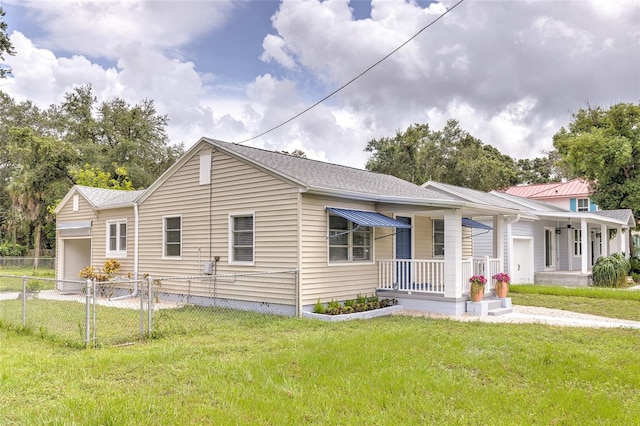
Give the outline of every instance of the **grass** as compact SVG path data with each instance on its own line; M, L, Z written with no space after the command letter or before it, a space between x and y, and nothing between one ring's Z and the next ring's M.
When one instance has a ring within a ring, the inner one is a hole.
M55 278L55 269L41 269L35 270L31 268L16 268L4 267L0 269L0 292L15 291L21 292L23 287L22 277L52 279L50 278ZM50 289L54 288L55 284L53 281L44 280L40 282L43 289Z
M0 424L327 424L639 424L640 416L640 356L637 351L637 331L554 327L541 325L485 324L396 316L364 321L332 323L264 316L262 321L224 321L203 335L183 334L132 346L82 351L54 346L36 337L0 329L3 361L0 365Z
M162 311L154 315L154 340L130 346L81 350L50 343L47 335L17 327L0 329L0 424L221 424L323 424L424 424L561 425L640 424L640 357L637 330L560 327L537 324L496 324L397 316L361 321L331 323L216 309L187 307ZM563 307L603 305L609 314L640 309L636 292L605 289L566 289L513 285L511 291L512 298L529 298L540 307L558 303ZM136 325L136 318L128 318L122 309L99 307L99 330L127 330ZM81 303L56 302L52 308L58 316L84 308Z
M634 291L608 288L582 287L573 288L554 286L526 285L511 285L509 292L513 304L517 305L536 306L565 310L627 320L640 321L640 291Z

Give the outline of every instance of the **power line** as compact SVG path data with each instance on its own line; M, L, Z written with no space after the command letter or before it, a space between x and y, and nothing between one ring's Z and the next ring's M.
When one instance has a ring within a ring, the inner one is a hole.
M259 134L247 139L234 143L238 144L242 144L258 138L267 134L289 123L325 101L357 80L378 65L387 59L414 39L425 30L433 25L464 1L465 0L459 0L459 1L421 29L411 37L385 56L373 64L356 76L326 96L310 106L283 122Z

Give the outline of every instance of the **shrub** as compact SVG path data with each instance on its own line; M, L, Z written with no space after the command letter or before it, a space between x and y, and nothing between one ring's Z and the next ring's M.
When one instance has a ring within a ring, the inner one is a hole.
M314 311L312 312L319 314L324 314L326 311L326 309L323 303L319 300L318 300L316 304L314 306Z
M621 255L615 254L613 255L599 258L593 267L592 273L594 286L609 287L617 287L624 284L629 268L629 262Z
M633 275L634 273L636 274L640 274L640 258L636 257L633 257L629 259L629 273Z

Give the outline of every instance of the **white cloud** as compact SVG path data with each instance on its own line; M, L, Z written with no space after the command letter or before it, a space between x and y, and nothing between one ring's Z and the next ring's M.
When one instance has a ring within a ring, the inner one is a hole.
M628 1L622 9L607 2L519 2L485 1L465 2L375 68L317 108L247 145L283 150L303 149L309 157L363 168L367 158L363 150L368 140L392 135L414 123L428 123L432 129L441 129L449 118L457 118L463 129L507 154L520 158L534 156L551 146L551 136L571 119L571 113L587 104L609 106L617 102L639 102L640 92L640 30L640 3ZM196 54L185 58L185 51L193 52L192 42L225 26L231 14L243 12L243 3L223 1L177 2L168 1L82 2L25 2L35 22L42 26L43 38L31 39L16 31L11 35L18 55L6 58L15 76L0 82L0 88L19 99L30 99L44 107L60 101L65 92L77 85L91 83L102 101L118 96L133 104L147 97L154 100L159 113L169 115L168 133L173 141L191 144L203 135L230 141L245 140L285 121L352 78L403 43L445 10L443 3L433 3L425 10L413 1L373 0L370 18L355 20L347 1L284 1L272 19L272 27L260 38L262 50L255 55L267 64L269 72L257 72L247 81L220 81L214 69L202 72ZM110 65L99 65L99 58L110 58Z

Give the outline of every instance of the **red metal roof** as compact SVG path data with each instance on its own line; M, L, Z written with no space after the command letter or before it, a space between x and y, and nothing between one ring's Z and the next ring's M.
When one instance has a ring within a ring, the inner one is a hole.
M590 191L588 182L578 178L569 181L545 184L539 184L508 187L504 192L508 194L534 199L563 198L580 198L589 197Z

